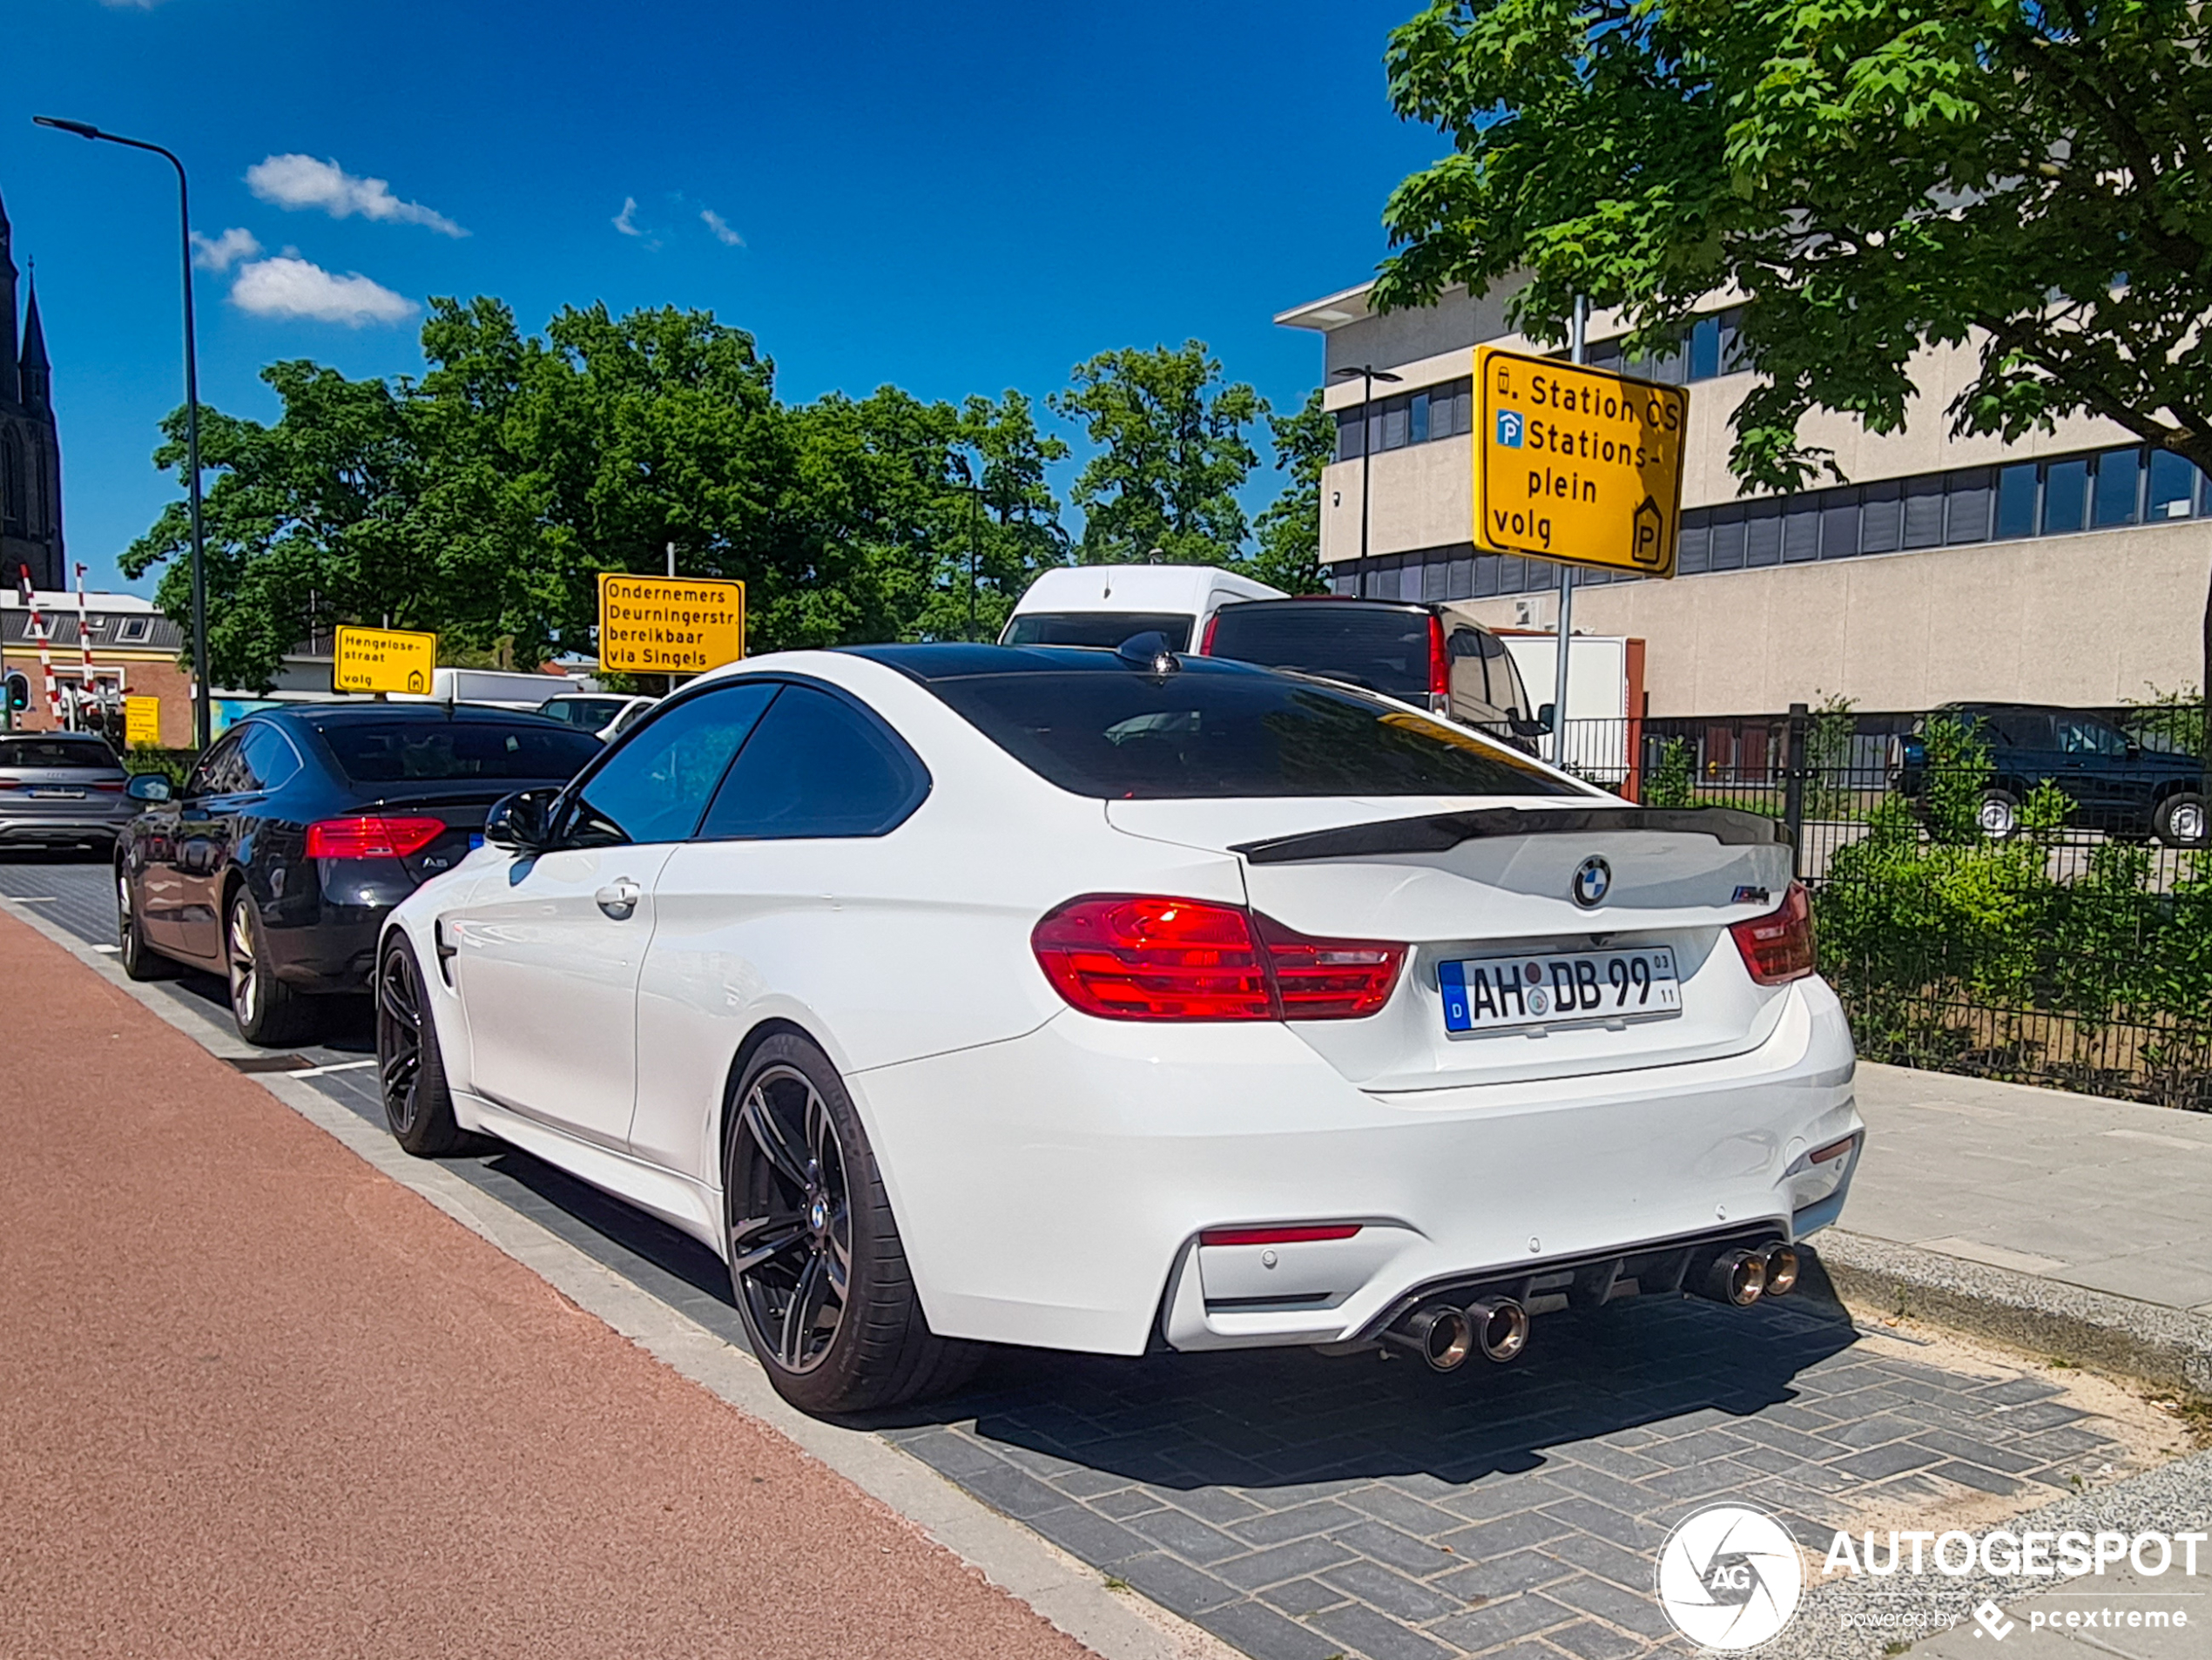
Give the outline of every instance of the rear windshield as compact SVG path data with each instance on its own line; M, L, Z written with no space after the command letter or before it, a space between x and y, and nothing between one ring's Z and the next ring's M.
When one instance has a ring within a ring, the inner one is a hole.
M332 722L319 729L348 779L357 783L385 783L415 780L566 780L604 749L590 733L550 726L455 719L444 722Z
M1008 645L1050 645L1116 647L1137 634L1157 631L1165 636L1171 649L1184 650L1193 644L1190 637L1195 617L1188 613L1149 613L1129 611L1029 612L1012 617L1001 643Z
M1013 756L1052 783L1077 794L1109 799L1456 795L1569 795L1581 793L1524 758L1451 725L1345 690L1281 676L1191 671L1157 677L1133 671L1007 673L930 680L931 690Z
M120 763L106 742L96 737L48 737L0 739L0 768L18 769L53 768L119 770Z
M1399 698L1420 699L1430 691L1431 617L1424 611L1345 606L1308 602L1291 604L1242 604L1224 608L1219 614L1210 655L1322 676Z
M596 732L607 724L623 709L625 700L619 698L556 698L540 705L539 712L572 725Z

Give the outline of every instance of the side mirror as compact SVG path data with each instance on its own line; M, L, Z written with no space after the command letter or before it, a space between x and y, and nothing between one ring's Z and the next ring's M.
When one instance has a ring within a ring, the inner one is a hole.
M1551 702L1547 702L1539 706L1535 719L1535 725L1538 732L1549 733L1556 729L1556 705Z
M487 842L527 854L543 851L548 840L547 813L554 791L524 791L510 794L496 802L487 815L482 833Z
M1534 738L1548 733L1551 728L1547 719L1535 719L1515 716L1507 723L1512 737L1524 739ZM1550 705L1545 705L1548 712Z
M139 773L132 776L126 784L125 793L129 799L145 804L165 802L172 799L174 793L168 779L158 773Z
M2126 741L2125 756L2130 760L2140 759L2143 753L2142 746L2138 740L2131 738Z

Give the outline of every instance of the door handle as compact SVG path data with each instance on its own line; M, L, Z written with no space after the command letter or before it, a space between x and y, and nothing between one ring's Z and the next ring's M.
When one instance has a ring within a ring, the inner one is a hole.
M622 878L597 890L595 900L599 908L612 920L624 921L631 917L642 894L641 887L632 879Z

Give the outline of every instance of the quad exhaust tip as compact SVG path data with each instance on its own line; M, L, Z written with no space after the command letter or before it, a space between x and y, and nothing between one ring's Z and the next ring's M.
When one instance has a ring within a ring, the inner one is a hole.
M1705 1277L1704 1294L1711 1299L1745 1308L1757 1302L1767 1289L1767 1256L1764 1251L1737 1248L1721 1252L1714 1260Z
M1516 1359L1526 1347L1531 1324L1523 1306L1510 1298L1477 1300L1464 1309L1441 1303L1421 1308L1406 1319L1404 1329L1383 1333L1386 1342L1420 1355L1431 1368L1440 1373L1456 1370L1478 1349L1487 1360L1502 1365Z
M1764 1279L1763 1296L1778 1297L1789 1294L1797 1285L1800 1274L1800 1261L1797 1252L1788 1244L1778 1240L1766 1246L1764 1255Z

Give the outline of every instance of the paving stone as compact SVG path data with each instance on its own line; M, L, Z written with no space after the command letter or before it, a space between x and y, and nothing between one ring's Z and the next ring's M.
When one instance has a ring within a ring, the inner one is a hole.
M1249 1545L1264 1547L1355 1524L1363 1519L1359 1513L1332 1500L1299 1505L1270 1514L1264 1514L1232 1525L1230 1530Z
M1423 1577L1460 1565L1460 1556L1376 1522L1363 1522L1332 1533L1332 1541L1366 1556Z
M1661 1639L1673 1634L1673 1628L1649 1590L1639 1591L1616 1585L1610 1581L1586 1576L1547 1588L1544 1596L1649 1638Z
M1023 1519L1069 1504L1067 1497L1028 1474L1001 1465L998 1468L960 1478L960 1484L1009 1515Z
M1249 1545L1179 1510L1163 1508L1130 1518L1128 1528L1180 1556L1204 1566L1246 1552Z
M1188 1618L1240 1599L1242 1591L1171 1556L1154 1552L1128 1558L1114 1567L1113 1573L1149 1598Z
M1556 1461L1547 1470L1552 1482L1626 1514L1637 1514L1652 1508L1653 1490L1606 1472L1563 1459ZM1679 1474L1662 1466L1651 1465L1647 1471L1649 1477L1657 1478Z
M1105 1494L1087 1501L1091 1508L1112 1517L1122 1520L1163 1508L1150 1492L1137 1488L1127 1488Z
M899 1441L901 1448L944 1474L963 1482L969 1476L1008 1469L1008 1466L994 1453L967 1437L940 1429L932 1429Z
M1025 1524L1087 1563L1109 1569L1131 1557L1148 1552L1151 1546L1115 1522L1080 1505L1064 1504L1061 1507L1022 1517Z
M1964 1461L1952 1461L1935 1467L1926 1473L1935 1477L1992 1494L2007 1496L2022 1490L2023 1481Z
M2049 1400L2064 1393L2060 1387L2033 1377L2021 1376L1983 1387L1973 1392L1978 1400L2017 1405Z
M1342 1644L1256 1602L1246 1601L1198 1613L1193 1621L1257 1660L1342 1660Z
M2082 1420L2087 1414L2056 1401L2041 1401L2013 1408L2003 1416L2006 1428L2016 1433L2040 1431L2074 1424Z
M1841 1424L1822 1433L1824 1439L1856 1450L1862 1450L1915 1435L1926 1427L1923 1424L1888 1413L1878 1413L1873 1416Z
M1641 1637L1629 1636L1590 1619L1548 1631L1542 1640L1584 1660L1626 1660L1627 1657L1647 1654L1649 1644Z
M1548 1551L1522 1551L1447 1574L1430 1582L1439 1590L1457 1597L1470 1607L1506 1597L1521 1591L1534 1589L1575 1574L1579 1569Z
M1453 1660L1453 1650L1362 1604L1350 1603L1313 1615L1309 1623L1375 1660Z
M1221 1487L1198 1487L1174 1492L1171 1501L1175 1506L1218 1527L1262 1515L1261 1508Z
M1730 1458L1719 1458L1654 1476L1642 1485L1659 1501L1678 1502L1699 1500L1737 1490L1757 1481L1758 1472Z
M1350 1600L1344 1593L1316 1579L1300 1578L1271 1588L1260 1593L1260 1599L1293 1616L1305 1616Z
M1435 1536L1463 1525L1460 1518L1394 1488L1379 1484L1346 1492L1339 1501L1417 1536Z
M1631 1589L1649 1589L1654 1582L1656 1552L1632 1549L1592 1534L1569 1534L1546 1545L1543 1554Z
M1942 1429L1925 1430L1912 1438L1918 1444L1934 1449L1952 1458L1978 1464L1987 1469L2017 1475L2046 1461L1969 1436Z
M1417 1624L1466 1610L1466 1599L1435 1590L1372 1562L1356 1561L1326 1571L1319 1576L1326 1583L1399 1619Z
M1567 1623L1575 1616L1575 1610L1551 1599L1551 1591L1541 1594L1530 1592L1486 1605L1435 1623L1428 1629L1437 1636L1467 1651L1476 1652Z
M1485 1562L1536 1547L1568 1532L1580 1524L1554 1513L1569 1505L1581 1505L1593 1511L1604 1509L1591 1501L1570 1496L1543 1510L1525 1512L1460 1529L1443 1536L1438 1542L1449 1546L1455 1554L1471 1562Z
M1219 1563L1213 1569L1223 1580L1247 1589L1255 1589L1296 1577L1310 1575L1353 1559L1353 1552L1327 1540L1316 1538L1295 1542Z
M1541 1476L1503 1474L1494 1476L1467 1488L1454 1496L1440 1501L1438 1507L1472 1522L1484 1522L1529 1510L1568 1496L1572 1490L1560 1488Z
M1550 1467L1553 1479L1561 1480L1563 1473L1558 1466L1563 1462L1583 1466L1630 1482L1669 1467L1618 1444L1615 1437L1572 1442L1561 1449L1561 1459ZM1742 1434L1746 1426L1738 1426L1730 1433Z
M1942 1461L1939 1454L1910 1442L1901 1442L1878 1447L1835 1461L1835 1467L1867 1481L1878 1481L1885 1477L1922 1468Z
M1123 1477L1109 1472L1079 1468L1066 1474L1052 1478L1050 1484L1057 1489L1081 1501L1090 1502L1105 1495L1123 1489L1127 1485Z

